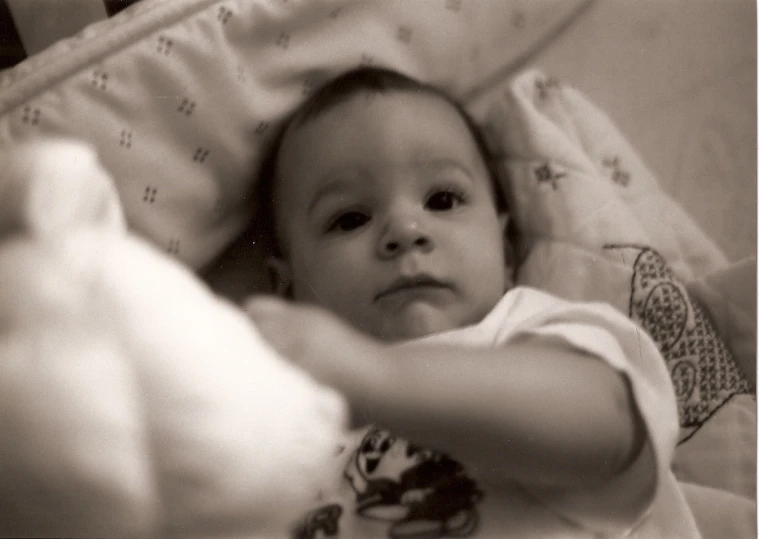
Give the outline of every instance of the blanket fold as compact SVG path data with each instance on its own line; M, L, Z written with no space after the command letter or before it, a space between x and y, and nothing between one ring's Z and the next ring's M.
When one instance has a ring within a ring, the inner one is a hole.
M637 322L655 340L669 371L677 396L681 430L674 468L678 479L755 500L756 407L753 380L755 365L755 261L730 266L721 251L663 189L635 151L605 114L584 98L580 92L538 71L528 71L516 78L510 86L488 102L484 100L475 106L499 158L503 184L523 242L517 284L539 288L569 299L608 302ZM747 530L753 529L753 522L744 522Z

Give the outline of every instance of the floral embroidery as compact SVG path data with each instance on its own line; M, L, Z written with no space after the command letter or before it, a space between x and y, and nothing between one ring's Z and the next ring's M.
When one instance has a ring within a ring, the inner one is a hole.
M643 327L655 342L666 362L676 393L680 423L680 443L687 441L707 420L735 395L750 393L750 388L746 379L739 369L731 353L709 319L698 304L692 301L685 287L678 282L663 257L653 249L644 246L626 245L608 245L603 248L627 251L634 260L629 309L629 317Z

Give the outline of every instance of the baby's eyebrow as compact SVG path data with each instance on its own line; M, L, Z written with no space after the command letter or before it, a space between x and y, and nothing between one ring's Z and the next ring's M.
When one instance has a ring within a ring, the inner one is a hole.
M310 215L321 200L330 195L336 194L347 190L351 182L344 176L335 176L326 180L316 191L312 197L307 209L307 213Z
M466 175L470 180L474 180L474 176L470 168L456 160L447 158L436 158L434 159L419 159L414 161L414 165L421 168L431 168L439 170L450 169L454 169L459 171Z

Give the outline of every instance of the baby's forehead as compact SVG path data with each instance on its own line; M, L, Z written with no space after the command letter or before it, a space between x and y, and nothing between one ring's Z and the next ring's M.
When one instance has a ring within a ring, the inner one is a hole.
M332 92L328 86L320 94L307 101L298 108L288 122L288 129L294 129L302 126L321 117L329 115L342 106L358 103L361 105L365 105L374 100L381 99L389 103L404 106L408 98L443 102L450 108L458 113L464 112L455 102L444 93L434 88L420 85L412 87L394 87L381 89L366 87L354 87L347 91L336 89Z
M407 89L377 90L362 89L313 104L306 105L289 120L282 133L277 150L277 168L281 171L283 167L295 161L320 159L324 153L314 152L314 146L331 153L332 149L339 150L341 144L350 147L370 140L383 147L387 141L391 146L394 139L412 142L416 152L420 151L417 147L426 148L431 153L455 155L469 149L472 158L487 160L487 151L483 146L479 129L463 108L445 95L431 90L411 90ZM337 150L336 156L350 159L350 153L341 155ZM348 139L340 135L347 130L352 134Z
M278 153L276 190L282 198L308 198L306 191L319 188L322 182L314 178L332 172L351 177L353 185L370 185L379 179L372 175L362 176L354 169L366 168L375 171L398 165L398 172L405 170L418 173L453 170L458 166L472 176L494 179L486 148L476 125L463 108L444 95L425 90L395 90L386 91L359 90L335 100L320 103L320 108L307 107L305 112L292 118L283 134Z

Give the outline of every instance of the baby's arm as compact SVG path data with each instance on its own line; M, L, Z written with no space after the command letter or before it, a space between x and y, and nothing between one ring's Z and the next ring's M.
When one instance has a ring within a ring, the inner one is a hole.
M591 486L607 480L626 468L639 453L645 438L644 429L626 382L622 375L598 359L563 345L559 341L536 337L505 344L495 349L475 349L444 345L423 344L392 348L380 345L367 357L364 368L353 371L356 376L341 389L350 401L361 403L373 421L420 444L442 449L507 480L514 480L527 485L550 487L570 487Z
M646 436L625 377L604 362L566 345L559 339L527 335L493 349L476 349L425 343L391 346L369 339L322 311L266 301L253 303L249 310L263 333L278 350L313 374L317 379L340 390L352 405L354 418L376 423L421 445L443 450L494 476L538 487L577 487L597 485L618 474L632 462L642 447Z

